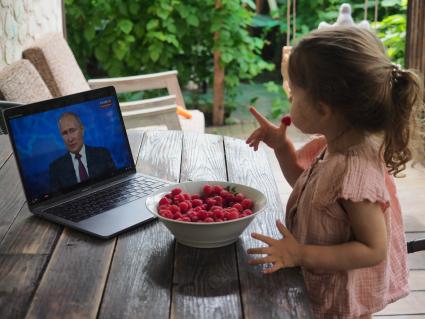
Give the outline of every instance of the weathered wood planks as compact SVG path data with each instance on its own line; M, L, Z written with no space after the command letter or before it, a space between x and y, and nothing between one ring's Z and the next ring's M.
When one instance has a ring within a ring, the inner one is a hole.
M246 253L246 248L262 245L250 237L250 233L254 231L275 237L282 236L278 233L275 223L276 219L284 220L284 212L279 199L279 194L265 152L260 148L258 152L252 151L244 141L225 137L225 144L226 156L233 160L227 162L229 181L242 183L255 188L263 192L267 198L268 202L266 209L248 227L242 235L240 240L237 244L238 261L242 299L245 318L313 318L312 313L308 312L310 308L301 274L298 269L286 269L265 276L261 272L262 266L253 267L246 262L250 259Z
M264 152L255 153L240 140L178 131L135 131L128 133L131 147L138 171L174 182L192 180L228 180L252 186L264 192L269 200L268 208L248 227L236 244L214 249L197 249L177 244L168 230L158 221L151 222L110 240L100 240L69 229L63 231L61 226L33 217L24 203L24 199L13 158L0 150L0 161L4 161L0 169L0 185L5 185L3 177L16 182L2 194L0 204L0 222L6 221L7 226L0 241L0 318L69 318L73 317L96 318L260 318L309 318L310 314L301 276L298 269L289 269L267 276L261 274L260 268L248 265L245 251L248 247L257 245L248 234L254 230L274 236L278 235L274 222L277 217L283 218L283 212L274 180Z
M139 317L152 318L169 318L170 293L172 277L174 250L174 239L165 227L157 220L119 237L100 311L99 318L135 318ZM182 142L181 132L166 131L162 132L148 131L145 135L141 146L137 167L140 172L175 182L179 180Z
M242 313L237 270L235 262L236 258L234 245L211 249L199 249L177 244L175 254L173 285L171 311L171 318L242 318ZM189 133L185 133L183 139L183 149L180 182L195 180L214 181L221 180L227 180L226 163L222 137L214 135L204 135Z

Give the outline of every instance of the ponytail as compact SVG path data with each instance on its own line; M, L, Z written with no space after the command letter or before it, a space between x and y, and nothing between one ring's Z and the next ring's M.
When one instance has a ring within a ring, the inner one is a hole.
M402 70L395 66L391 69L390 81L392 102L388 107L389 116L385 130L384 140L382 146L384 150L383 157L389 172L395 176L400 172L405 169L407 162L412 159L411 143L411 135L417 139L416 129L418 128L417 121L418 110L423 109L423 80L412 70Z

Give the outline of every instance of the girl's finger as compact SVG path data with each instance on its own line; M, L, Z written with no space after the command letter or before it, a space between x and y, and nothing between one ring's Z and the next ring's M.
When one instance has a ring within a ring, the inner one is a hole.
M250 144L253 140L258 139L262 139L262 133L261 129L256 129L246 140L246 144Z
M265 257L254 259L249 260L248 263L252 265L256 265L268 263L273 263L275 259L273 258L275 257L267 256Z
M270 249L268 248L270 247L259 247L257 248L251 248L247 250L247 253L250 254L269 254Z
M273 243L274 239L270 237L257 233L252 233L251 236L252 237L255 239L259 240L269 245L271 245Z
M267 126L269 125L269 121L260 113L253 107L251 106L249 109L250 113L255 117L259 124L263 127L263 126Z
M276 225L280 233L285 237L292 237L292 234L290 232L284 225L280 220L276 220Z

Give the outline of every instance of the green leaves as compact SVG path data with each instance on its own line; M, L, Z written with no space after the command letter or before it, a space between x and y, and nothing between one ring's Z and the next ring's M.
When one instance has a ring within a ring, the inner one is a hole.
M133 27L133 22L127 19L123 19L118 22L118 26L122 32L126 33L124 34L129 34L131 31Z

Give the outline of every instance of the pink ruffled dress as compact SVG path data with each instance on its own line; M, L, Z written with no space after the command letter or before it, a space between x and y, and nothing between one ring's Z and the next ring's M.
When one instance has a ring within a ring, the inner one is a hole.
M394 181L379 158L376 145L370 140L350 148L345 153L328 156L324 160L320 158L326 147L325 137L318 136L298 151L299 162L306 168L298 179L287 203L286 225L300 243L322 245L336 245L353 240L354 236L346 213L338 202L339 199L347 199L357 203L365 200L381 203L387 226L388 250L386 259L376 266L345 271L326 271L318 269L302 269L310 301L316 318L353 318L377 312L389 304L409 294L406 243L400 206L396 194Z

